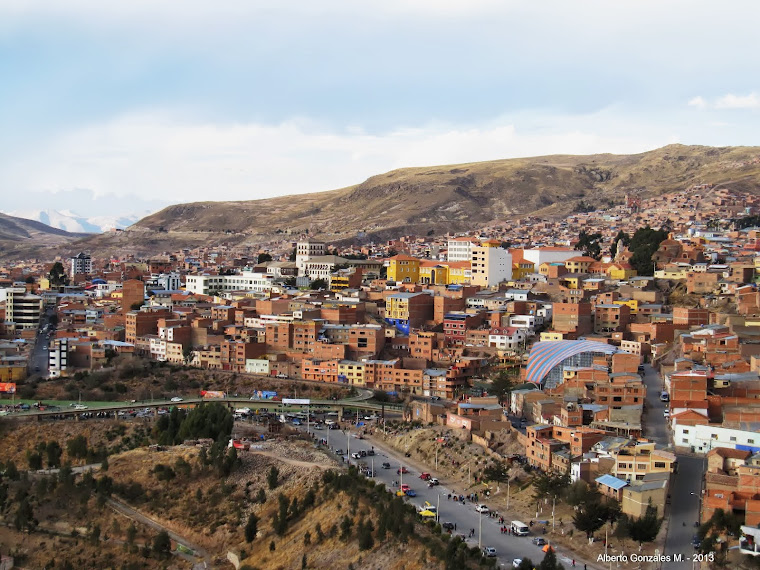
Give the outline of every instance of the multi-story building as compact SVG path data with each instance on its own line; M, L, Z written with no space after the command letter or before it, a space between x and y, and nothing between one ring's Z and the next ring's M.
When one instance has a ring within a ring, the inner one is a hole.
M131 344L135 344L137 337L149 335L157 335L158 331L158 324L161 319L171 318L172 314L170 310L164 309L156 309L158 310L138 311L131 311L126 314L125 323L125 341Z
M472 271L471 284L483 287L497 287L501 282L512 280L512 257L508 250L500 247L500 242L494 240L490 240L472 248L471 265L471 273Z
M478 240L468 237L456 237L448 240L446 261L451 261L458 262L465 261L470 262L472 251L474 246L478 245Z
M263 292L271 290L274 284L274 276L266 274L247 271L243 271L242 273L233 275L211 275L207 274L191 275L186 276L186 290L192 293L206 295L214 295L230 291L244 291Z
M421 326L425 321L432 320L433 312L433 296L423 292L418 293L397 293L386 297L386 301L385 320L407 335L412 328L416 328Z
M305 271L306 263L311 259L315 257L326 255L326 247L324 243L310 240L297 242L296 249L296 265L299 275L305 275Z
M88 275L92 273L92 260L89 254L81 252L70 259L70 275L73 280L75 275L81 274Z
M400 254L389 258L387 274L388 279L396 282L405 283L418 283L420 274L420 260L416 258L406 255Z
M145 301L145 285L142 281L135 279L128 279L123 282L122 287L122 296L121 303L122 311L126 312L132 310L139 310Z
M611 454L616 462L611 473L618 478L631 481L644 479L645 475L652 473L672 473L676 463L676 455L666 451L655 449L655 442L632 442Z
M5 320L15 324L16 329L34 329L38 328L42 311L42 297L28 293L24 287L10 287L5 290L6 298Z

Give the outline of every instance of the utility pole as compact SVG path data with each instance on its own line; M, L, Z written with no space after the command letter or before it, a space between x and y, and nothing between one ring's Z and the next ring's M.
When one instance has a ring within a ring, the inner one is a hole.
M482 547L482 512L480 512L479 515L479 529L478 548L481 549Z
M555 510L556 496L553 496L552 513L552 531L554 531L555 527Z
M510 495L510 480L508 477L507 482L507 496L506 507L507 511L509 509Z

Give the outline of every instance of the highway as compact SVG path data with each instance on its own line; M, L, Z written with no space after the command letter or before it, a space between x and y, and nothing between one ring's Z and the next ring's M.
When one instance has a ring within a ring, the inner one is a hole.
M464 493L463 489L452 489L442 481L441 485L429 488L426 482L419 478L420 472L407 466L404 462L404 455L365 439L358 439L356 428L349 430L315 430L312 425L312 433L321 439L329 437L329 448L342 450L344 461L354 465L360 462L374 469L376 480L385 484L388 489L394 488L393 483L408 484L418 495L405 500L417 506L423 506L426 501L438 508L439 522L451 522L456 524L456 531L452 534L464 534L466 538L471 528L475 530L474 537L465 539L469 546L493 547L496 549L498 562L505 567L512 567L513 559L529 557L537 565L544 557L541 547L532 544L532 539L536 536L544 536L538 532L527 537L519 537L501 533L498 519L476 513L475 504L466 499L464 504L447 499L449 494ZM365 457L358 460L350 458L350 453L362 450L368 451L374 447L375 457ZM571 567L573 554L557 550L558 558L567 568ZM396 471L403 465L407 467L411 473L400 475ZM583 560L576 558L576 567L583 568ZM391 469L382 469L383 462L390 462ZM508 526L512 520L504 513L505 520L504 524ZM488 505L488 500L481 496L478 502ZM589 569L598 567L586 560ZM427 471L434 477L438 476L433 469ZM304 425L299 429L306 430Z

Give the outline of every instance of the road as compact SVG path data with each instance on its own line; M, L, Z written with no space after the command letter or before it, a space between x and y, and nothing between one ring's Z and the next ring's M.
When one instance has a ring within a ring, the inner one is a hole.
M208 565L212 562L211 558L207 551L191 542L184 537L180 536L151 518L145 515L126 504L110 497L107 501L110 506L116 511L131 519L160 531L166 531L172 540L194 551L196 556L203 559Z
M677 470L670 485L671 504L667 507L668 527L665 545L665 555L681 554L685 557L693 553L692 538L696 531L694 525L699 519L699 513L702 477L704 472L704 459L682 455L677 455ZM666 407L665 403L659 400L662 389L662 381L658 373L649 365L645 365L644 381L647 388L644 435L656 443L658 447L671 449L669 425L663 414ZM687 562L664 562L663 569L682 569Z
M645 372L642 376L647 390L646 399L646 403L643 420L645 437L656 443L658 447L664 448L669 446L670 442L669 431L669 426L664 416L665 403L660 400L660 395L662 391L662 380L658 372L649 365L644 365Z
M319 439L329 437L329 448L343 450L343 459L355 465L360 460L375 471L376 481L384 483L388 489L393 488L394 480L401 484L408 484L418 495L405 500L417 506L423 506L426 501L438 508L440 522L452 522L458 526L454 534L463 534L467 536L469 529L475 529L475 537L466 539L469 546L495 547L499 563L511 568L513 559L527 557L537 563L543 559L544 554L539 546L532 545L531 541L534 536L543 536L539 533L526 537L517 537L501 533L498 519L478 514L475 510L475 504L467 500L464 504L448 500L448 494L458 492L464 494L464 488L452 489L444 484L431 488L419 478L420 472L409 467L410 474L398 475L397 470L405 464L403 455L395 452L384 446L354 437L355 433L347 436L342 430L311 430ZM348 454L362 450L369 451L374 445L375 457L366 457L359 460L350 458ZM560 550L557 557L567 568L571 566L572 554ZM576 558L576 567L583 567L583 560ZM391 463L391 469L382 469L383 462ZM589 561L585 561L589 569L597 567ZM505 514L505 524L509 526L510 518ZM428 469L432 476L438 476L433 469ZM481 503L488 504L487 500L481 499ZM307 426L300 426L304 431Z
M678 455L678 465L673 484L670 489L671 501L669 516L669 523L665 546L665 554L683 554L685 558L693 553L692 537L696 532L695 524L699 519L699 513L702 478L704 470L704 458L694 457ZM663 564L663 569L670 569L674 570L684 568L684 562L672 562Z
M50 324L50 317L55 313L55 308L49 307L41 314L40 325L37 331L35 342L30 359L30 368L33 373L47 378L49 362L49 341L54 335L55 327ZM48 330L43 330L46 325Z

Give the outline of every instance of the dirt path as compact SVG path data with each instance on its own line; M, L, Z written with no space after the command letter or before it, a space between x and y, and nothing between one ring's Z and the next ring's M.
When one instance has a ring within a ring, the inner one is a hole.
M313 467L317 467L323 469L333 469L337 466L324 463L310 462L291 459L283 457L267 451L252 451L249 453L266 456L294 466L310 468Z

